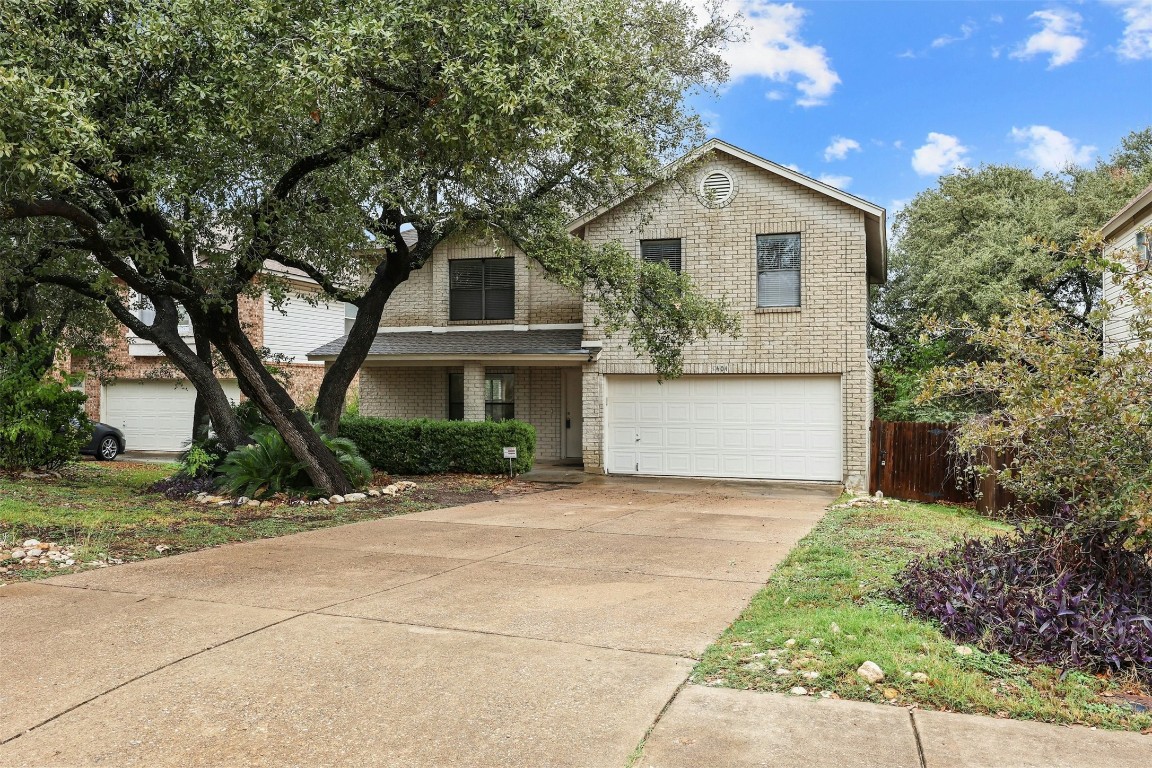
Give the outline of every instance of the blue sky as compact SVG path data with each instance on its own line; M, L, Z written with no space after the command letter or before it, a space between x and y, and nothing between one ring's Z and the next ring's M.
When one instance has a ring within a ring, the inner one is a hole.
M903 2L843 1L772 3L761 0L722 0L726 10L742 12L748 39L727 49L733 78L722 94L692 100L714 135L781 164L789 165L893 210L960 164L973 168L982 163L1009 163L1056 171L1068 160L1085 163L1110 154L1128 132L1152 126L1152 0L1118 0L1094 2Z

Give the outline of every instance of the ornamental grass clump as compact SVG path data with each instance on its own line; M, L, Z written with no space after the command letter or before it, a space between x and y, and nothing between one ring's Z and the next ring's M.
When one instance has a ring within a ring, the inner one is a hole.
M1024 659L1084 668L1132 671L1152 683L1152 320L1152 305L1144 263L1126 260L1110 263L1098 261L1100 272L1108 271L1121 297L1093 315L1093 324L1084 327L1034 295L982 328L966 320L949 326L934 324L940 334L960 332L985 354L982 361L932 371L921 398L978 397L993 405L989 413L969 419L957 432L957 449L974 456L993 454L1012 458L1002 466L975 466L977 474L992 475L1019 499L1011 511L1020 523L1016 536L964 543L943 552L913 561L899 576L893 594L916 616L936 620L950 637ZM1132 307L1131 320L1123 336L1104 340L1100 330L1109 308ZM1081 243L1082 256L1100 251L1098 237Z

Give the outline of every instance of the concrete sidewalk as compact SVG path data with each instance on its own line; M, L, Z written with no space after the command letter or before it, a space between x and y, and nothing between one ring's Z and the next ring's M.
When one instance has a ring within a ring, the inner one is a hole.
M634 481L586 484L558 491L345 526L0 588L0 766L148 765L622 766L685 680L696 656L733 620L791 546L818 520L834 492L824 488L783 490L764 485Z
M1152 737L1147 736L939 712L913 711L898 707L688 685L678 695L646 741L639 768L759 768L763 766L837 766L843 768L1145 768L1152 764Z

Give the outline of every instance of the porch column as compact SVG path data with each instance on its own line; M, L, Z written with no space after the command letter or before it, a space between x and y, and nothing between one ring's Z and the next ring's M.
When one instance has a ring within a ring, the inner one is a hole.
M464 406L463 417L465 421L485 421L485 394L484 390L485 370L483 364L474 362L465 362L463 370L463 386Z

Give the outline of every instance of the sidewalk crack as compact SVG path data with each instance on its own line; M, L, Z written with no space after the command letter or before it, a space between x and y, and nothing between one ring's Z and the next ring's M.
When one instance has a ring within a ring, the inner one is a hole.
M914 710L909 709L908 712L918 754L920 768L927 768L926 758L921 738L916 721Z

